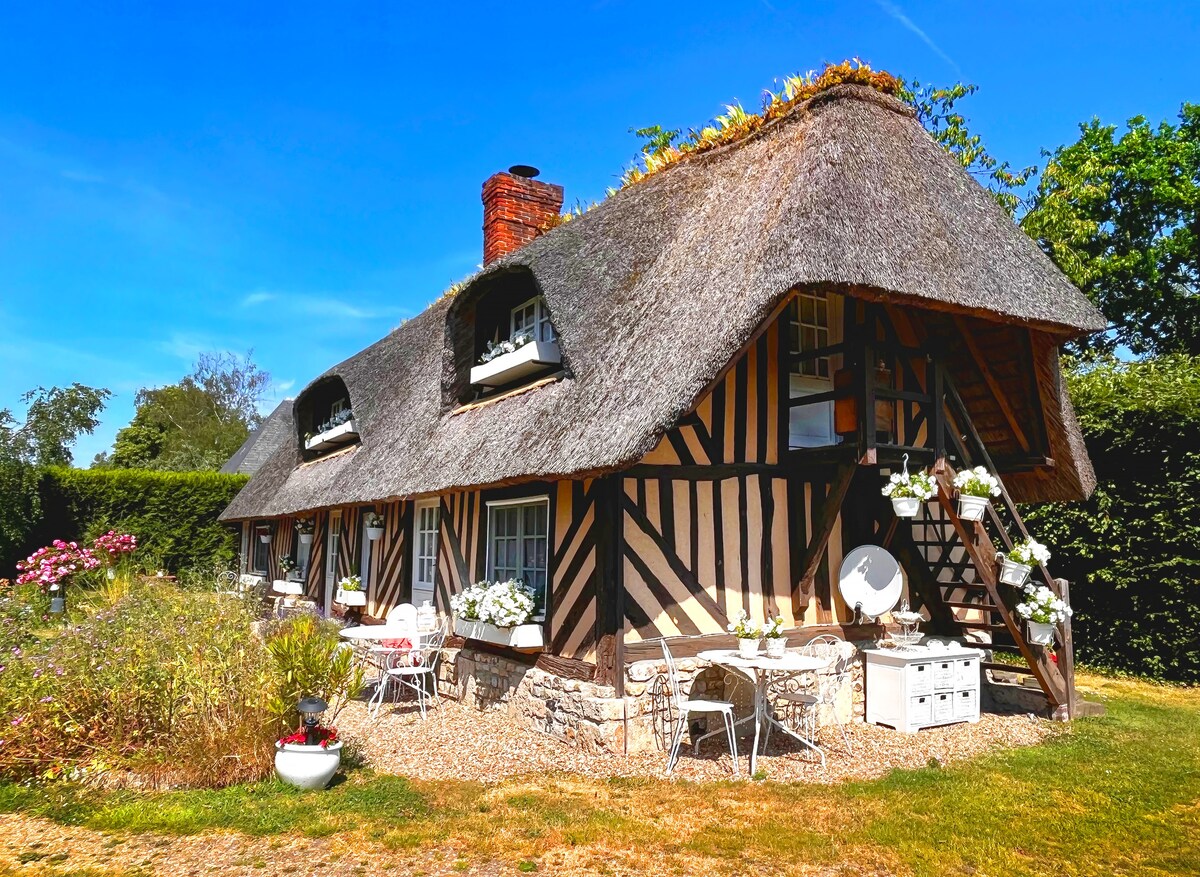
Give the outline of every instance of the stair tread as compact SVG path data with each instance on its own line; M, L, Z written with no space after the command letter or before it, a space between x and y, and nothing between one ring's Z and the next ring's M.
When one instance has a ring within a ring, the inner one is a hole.
M984 611L998 611L998 607L994 604L988 603L981 603L958 601L944 600L943 603L950 608L957 608L974 609Z
M978 630L1008 630L1007 625L1000 623L996 623L976 622L964 620L957 620L956 623L963 628Z
M983 669L1008 672L1025 674L1026 675L1034 675L1032 669L1025 665L1018 665L999 662L983 661L980 665Z

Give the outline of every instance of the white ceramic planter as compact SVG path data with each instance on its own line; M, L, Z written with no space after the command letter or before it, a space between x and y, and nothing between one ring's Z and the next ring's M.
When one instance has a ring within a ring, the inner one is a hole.
M338 588L335 598L335 602L345 606L359 607L367 605L367 597L366 592L362 590L354 591L348 591Z
M557 341L532 341L513 351L471 368L470 377L471 384L494 387L502 386L543 369L548 366L561 364L561 357Z
M308 545L312 543L313 539L313 533L299 533L298 536L300 544Z
M1028 630L1029 641L1034 644L1046 646L1053 645L1055 640L1055 625L1047 623L1037 622L1031 620L1026 622Z
M358 438L356 419L352 418L345 422L315 435L305 441L305 449L310 450L324 450L352 442Z
M375 541L382 537L384 530L382 527L366 527L366 534L369 541Z
M959 504L959 516L961 520L975 521L979 521L983 519L990 502L987 497L981 497L966 495L960 495L958 500Z
M759 639L744 639L738 638L738 651L740 656L747 659L752 659L757 656L759 649Z
M1000 581L1007 584L1019 587L1025 583L1031 573L1032 567L1027 565L1017 563L1005 557L1001 564L1000 577Z
M777 658L783 657L785 653L787 642L786 637L777 637L771 638L769 637L764 639L765 645L766 657Z
M914 497L905 497L895 498L891 499L895 515L902 518L915 518L920 510L921 500Z
M341 741L326 746L299 744L276 744L275 769L281 780L299 789L322 789L326 787L340 766Z
M269 544L272 539L271 535L267 534L260 534L259 537L261 543L265 544Z
M520 650L540 650L544 644L543 624L529 623L507 628L502 628L480 621L473 621L454 618L454 631L456 635L469 639L492 643Z

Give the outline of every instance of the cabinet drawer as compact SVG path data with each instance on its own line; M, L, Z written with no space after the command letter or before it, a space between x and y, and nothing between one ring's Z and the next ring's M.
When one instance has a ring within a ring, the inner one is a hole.
M980 671L978 658L972 657L971 658L959 659L956 662L956 684L960 687L970 687L976 685L980 679Z
M931 693L933 689L933 664L927 663L909 665L906 669L908 677L909 692L913 695L922 695Z
M970 689L956 692L954 696L954 717L960 719L970 719L975 717L978 712L978 689Z
M932 719L933 699L932 695L911 696L910 701L908 719L909 723L913 725L922 725L930 723Z
M952 693L938 693L933 696L933 722L939 722L948 721L954 719L954 697Z
M949 660L938 661L933 664L933 682L935 689L953 689L956 679L956 673L955 660Z

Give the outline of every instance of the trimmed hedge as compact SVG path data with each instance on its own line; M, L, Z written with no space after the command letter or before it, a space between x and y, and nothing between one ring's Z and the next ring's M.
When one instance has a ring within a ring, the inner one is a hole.
M1032 532L1055 552L1051 570L1071 582L1074 638L1078 660L1103 669L1123 671L1168 680L1200 684L1200 445L1200 358L1168 357L1134 363L1108 362L1067 372L1071 390L1098 479L1098 489L1086 503L1054 503L1024 510Z
M216 519L246 482L248 476L203 472L162 472L139 470L110 470L51 468L42 471L37 488L42 509L17 557L8 559L0 575L10 574L16 561L55 538L89 540L111 529L136 534L140 545L136 556L143 565L176 571L220 563L233 563L239 546L236 530Z

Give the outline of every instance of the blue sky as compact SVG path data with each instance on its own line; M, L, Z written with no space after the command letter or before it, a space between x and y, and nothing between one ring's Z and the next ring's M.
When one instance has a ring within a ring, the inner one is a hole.
M16 407L23 390L78 381L114 391L99 431L76 446L76 462L85 465L131 417L137 389L177 381L201 350L249 350L274 377L276 398L293 395L312 377L384 334L475 268L481 257L480 184L491 172L529 162L566 188L568 203L599 199L637 152L630 126L695 127L735 97L751 108L776 77L854 56L906 77L945 84L960 79L982 87L963 107L994 153L1018 165L1037 161L1039 150L1073 140L1078 122L1095 115L1115 124L1138 112L1155 120L1174 117L1182 100L1195 98L1200 3L1009 4L984 12L966 4L859 0L853 3L755 0L667 5L626 2L420 5L394 2L7 4L0 12L0 407Z

